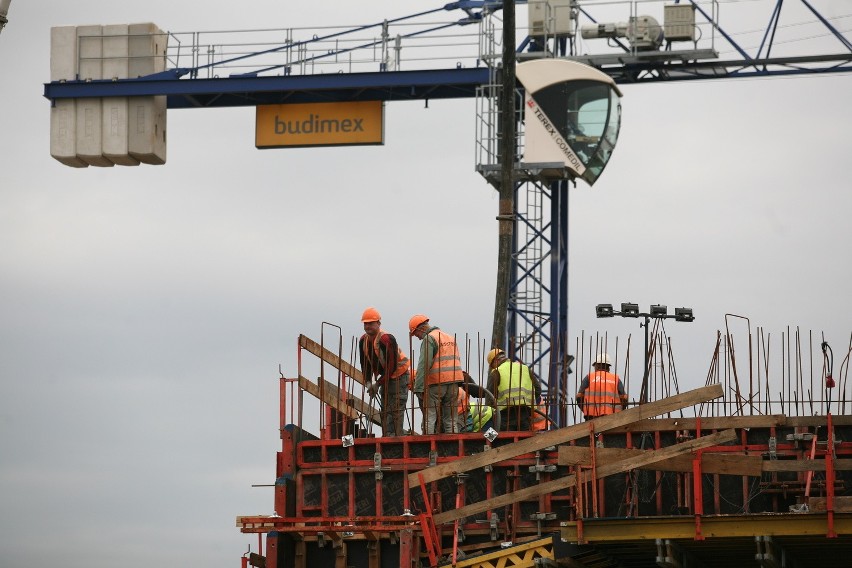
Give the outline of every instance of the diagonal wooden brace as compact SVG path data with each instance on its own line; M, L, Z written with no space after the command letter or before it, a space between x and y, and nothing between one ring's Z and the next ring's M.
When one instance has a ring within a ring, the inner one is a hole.
M589 430L589 425L584 423L553 430L478 454L430 467L418 472L411 473L408 478L411 485L417 485L419 475L423 475L424 482L429 482L473 470L519 456L586 436ZM594 419L596 432L603 432L641 420L657 416L710 400L721 397L723 392L721 385L716 384L703 387L677 395L641 405L613 414Z

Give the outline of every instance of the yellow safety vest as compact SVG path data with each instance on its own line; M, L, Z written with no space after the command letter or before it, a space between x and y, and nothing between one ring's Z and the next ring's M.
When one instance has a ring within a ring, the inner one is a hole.
M534 388L529 368L524 364L508 360L500 364L498 368L500 379L497 389L497 407L501 409L513 406L533 406L535 402Z

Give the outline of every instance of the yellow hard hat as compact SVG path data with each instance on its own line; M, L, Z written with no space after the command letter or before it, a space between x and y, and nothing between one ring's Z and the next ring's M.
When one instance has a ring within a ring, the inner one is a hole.
M381 316L379 312L373 307L369 307L363 311L361 319L362 323L370 322L374 322L381 321Z
M422 324L429 321L429 319L426 315L422 314L416 314L410 318L409 323L409 327L410 335L413 335L416 328Z
M487 362L489 366L490 366L496 357L501 355L505 355L504 351L499 348L495 348L488 352L487 357Z

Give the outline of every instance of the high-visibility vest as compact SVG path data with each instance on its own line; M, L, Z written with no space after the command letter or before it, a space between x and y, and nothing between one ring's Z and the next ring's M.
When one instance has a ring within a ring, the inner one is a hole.
M385 360L383 359L383 355L380 350L380 338L384 335L389 334L381 328L372 340L366 333L363 338L368 346L372 343L372 349L376 356L376 360L378 360L382 366L382 370L385 375L389 375L387 371L384 367ZM409 361L397 344L397 367L393 371L389 373L390 378L397 378L405 373L409 368Z
M433 384L456 382L463 382L462 366L456 342L453 336L444 333L438 329L433 329L427 334L434 339L437 344L437 350L432 361L432 364L425 379L424 384L428 385Z
M476 432L481 431L483 426L493 417L493 408L487 404L475 403L470 404L469 413L472 425L472 431Z
M507 360L497 367L500 379L497 389L497 407L501 409L511 406L533 406L535 402L534 389L531 375L528 367L521 363Z
M583 394L583 412L586 417L590 416L594 417L612 414L621 409L620 398L618 391L618 384L619 380L618 376L612 373L604 371L596 371L589 374L589 385Z
M458 414L462 416L466 416L469 406L469 396L463 388L459 388L457 397L458 405Z
M541 431L546 430L548 425L547 412L547 406L542 403L537 406L537 412L533 413L532 426L532 431Z

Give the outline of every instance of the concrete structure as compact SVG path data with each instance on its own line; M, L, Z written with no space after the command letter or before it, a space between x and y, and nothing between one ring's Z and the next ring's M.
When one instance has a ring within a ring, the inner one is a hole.
M63 164L76 167L151 164L164 164L166 159L166 96L107 96L103 97L84 97L55 101L51 109L51 155ZM152 23L136 24L70 26L56 27L51 30L51 81L114 81L135 78L163 71L165 67L166 35Z

